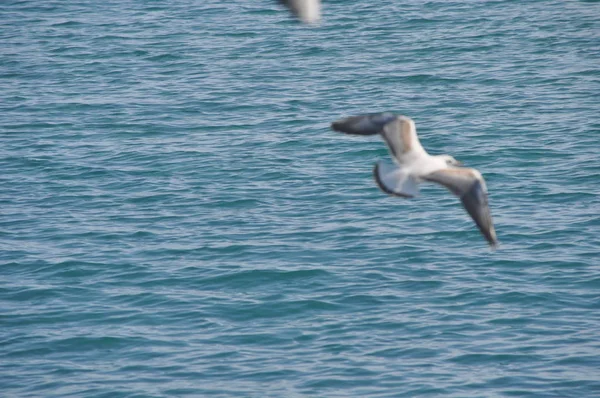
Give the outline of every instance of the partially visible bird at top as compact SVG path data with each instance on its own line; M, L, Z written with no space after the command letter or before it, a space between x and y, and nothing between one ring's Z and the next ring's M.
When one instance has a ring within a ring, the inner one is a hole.
M321 16L321 7L320 0L279 0L279 3L286 5L300 20L306 23L315 23L319 21Z
M493 224L488 202L486 184L481 174L476 169L459 167L463 164L450 155L429 155L421 145L417 135L414 121L408 117L387 112L348 117L331 123L331 128L336 131L356 135L371 135L380 134L386 143L394 161L394 165L378 162L375 166L373 172L375 180L380 189L386 193L405 198L411 198L419 195L419 183L426 181L435 182L444 186L461 199L463 205L491 247L495 248L498 242Z

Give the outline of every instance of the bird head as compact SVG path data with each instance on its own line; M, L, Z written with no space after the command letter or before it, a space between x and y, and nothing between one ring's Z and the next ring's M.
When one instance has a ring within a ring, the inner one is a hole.
M463 165L464 164L460 161L459 161L452 156L448 155L439 155L438 158L442 159L446 164L449 167L459 167Z

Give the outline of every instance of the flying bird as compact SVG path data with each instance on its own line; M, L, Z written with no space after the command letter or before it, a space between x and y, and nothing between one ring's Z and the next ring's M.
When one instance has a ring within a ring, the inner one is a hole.
M279 3L286 5L299 19L306 23L314 23L320 21L320 0L279 0Z
M492 248L496 246L498 242L492 220L488 202L486 184L481 174L476 169L459 167L463 164L450 155L431 155L426 152L419 141L416 130L414 121L408 117L387 112L348 117L331 123L331 128L336 131L354 135L371 135L380 134L386 143L394 161L394 165L378 162L375 166L373 172L375 180L380 189L388 194L405 198L416 197L419 193L419 184L424 181L435 182L444 186L461 199L462 204Z

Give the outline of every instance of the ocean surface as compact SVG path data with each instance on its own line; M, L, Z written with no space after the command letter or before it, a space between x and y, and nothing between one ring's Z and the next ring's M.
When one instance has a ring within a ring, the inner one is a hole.
M3 1L0 9L0 396L14 397L600 397L600 1L325 1L320 25L302 25L274 1L213 0L169 1ZM448 153L484 174L500 246L492 252L457 199L439 186L425 185L418 199L404 200L382 194L371 177L375 161L390 157L379 137L352 137L330 131L330 122L345 116L378 111L394 111L414 118L423 145L431 154Z

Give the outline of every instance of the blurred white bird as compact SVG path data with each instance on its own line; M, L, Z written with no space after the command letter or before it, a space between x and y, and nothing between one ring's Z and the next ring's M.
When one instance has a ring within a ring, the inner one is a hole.
M381 134L389 149L396 165L385 164L378 162L374 169L374 177L381 190L389 194L406 198L411 198L417 196L419 192L419 183L425 181L435 182L443 185L461 199L463 205L491 246L495 247L498 243L488 204L486 184L481 174L476 169L459 167L462 164L450 155L429 155L420 144L413 120L405 116L401 116L390 113L381 113L348 117L332 123L332 129L346 134L365 135Z
M285 5L301 20L306 23L314 23L320 20L321 9L320 0L279 0L279 2Z

